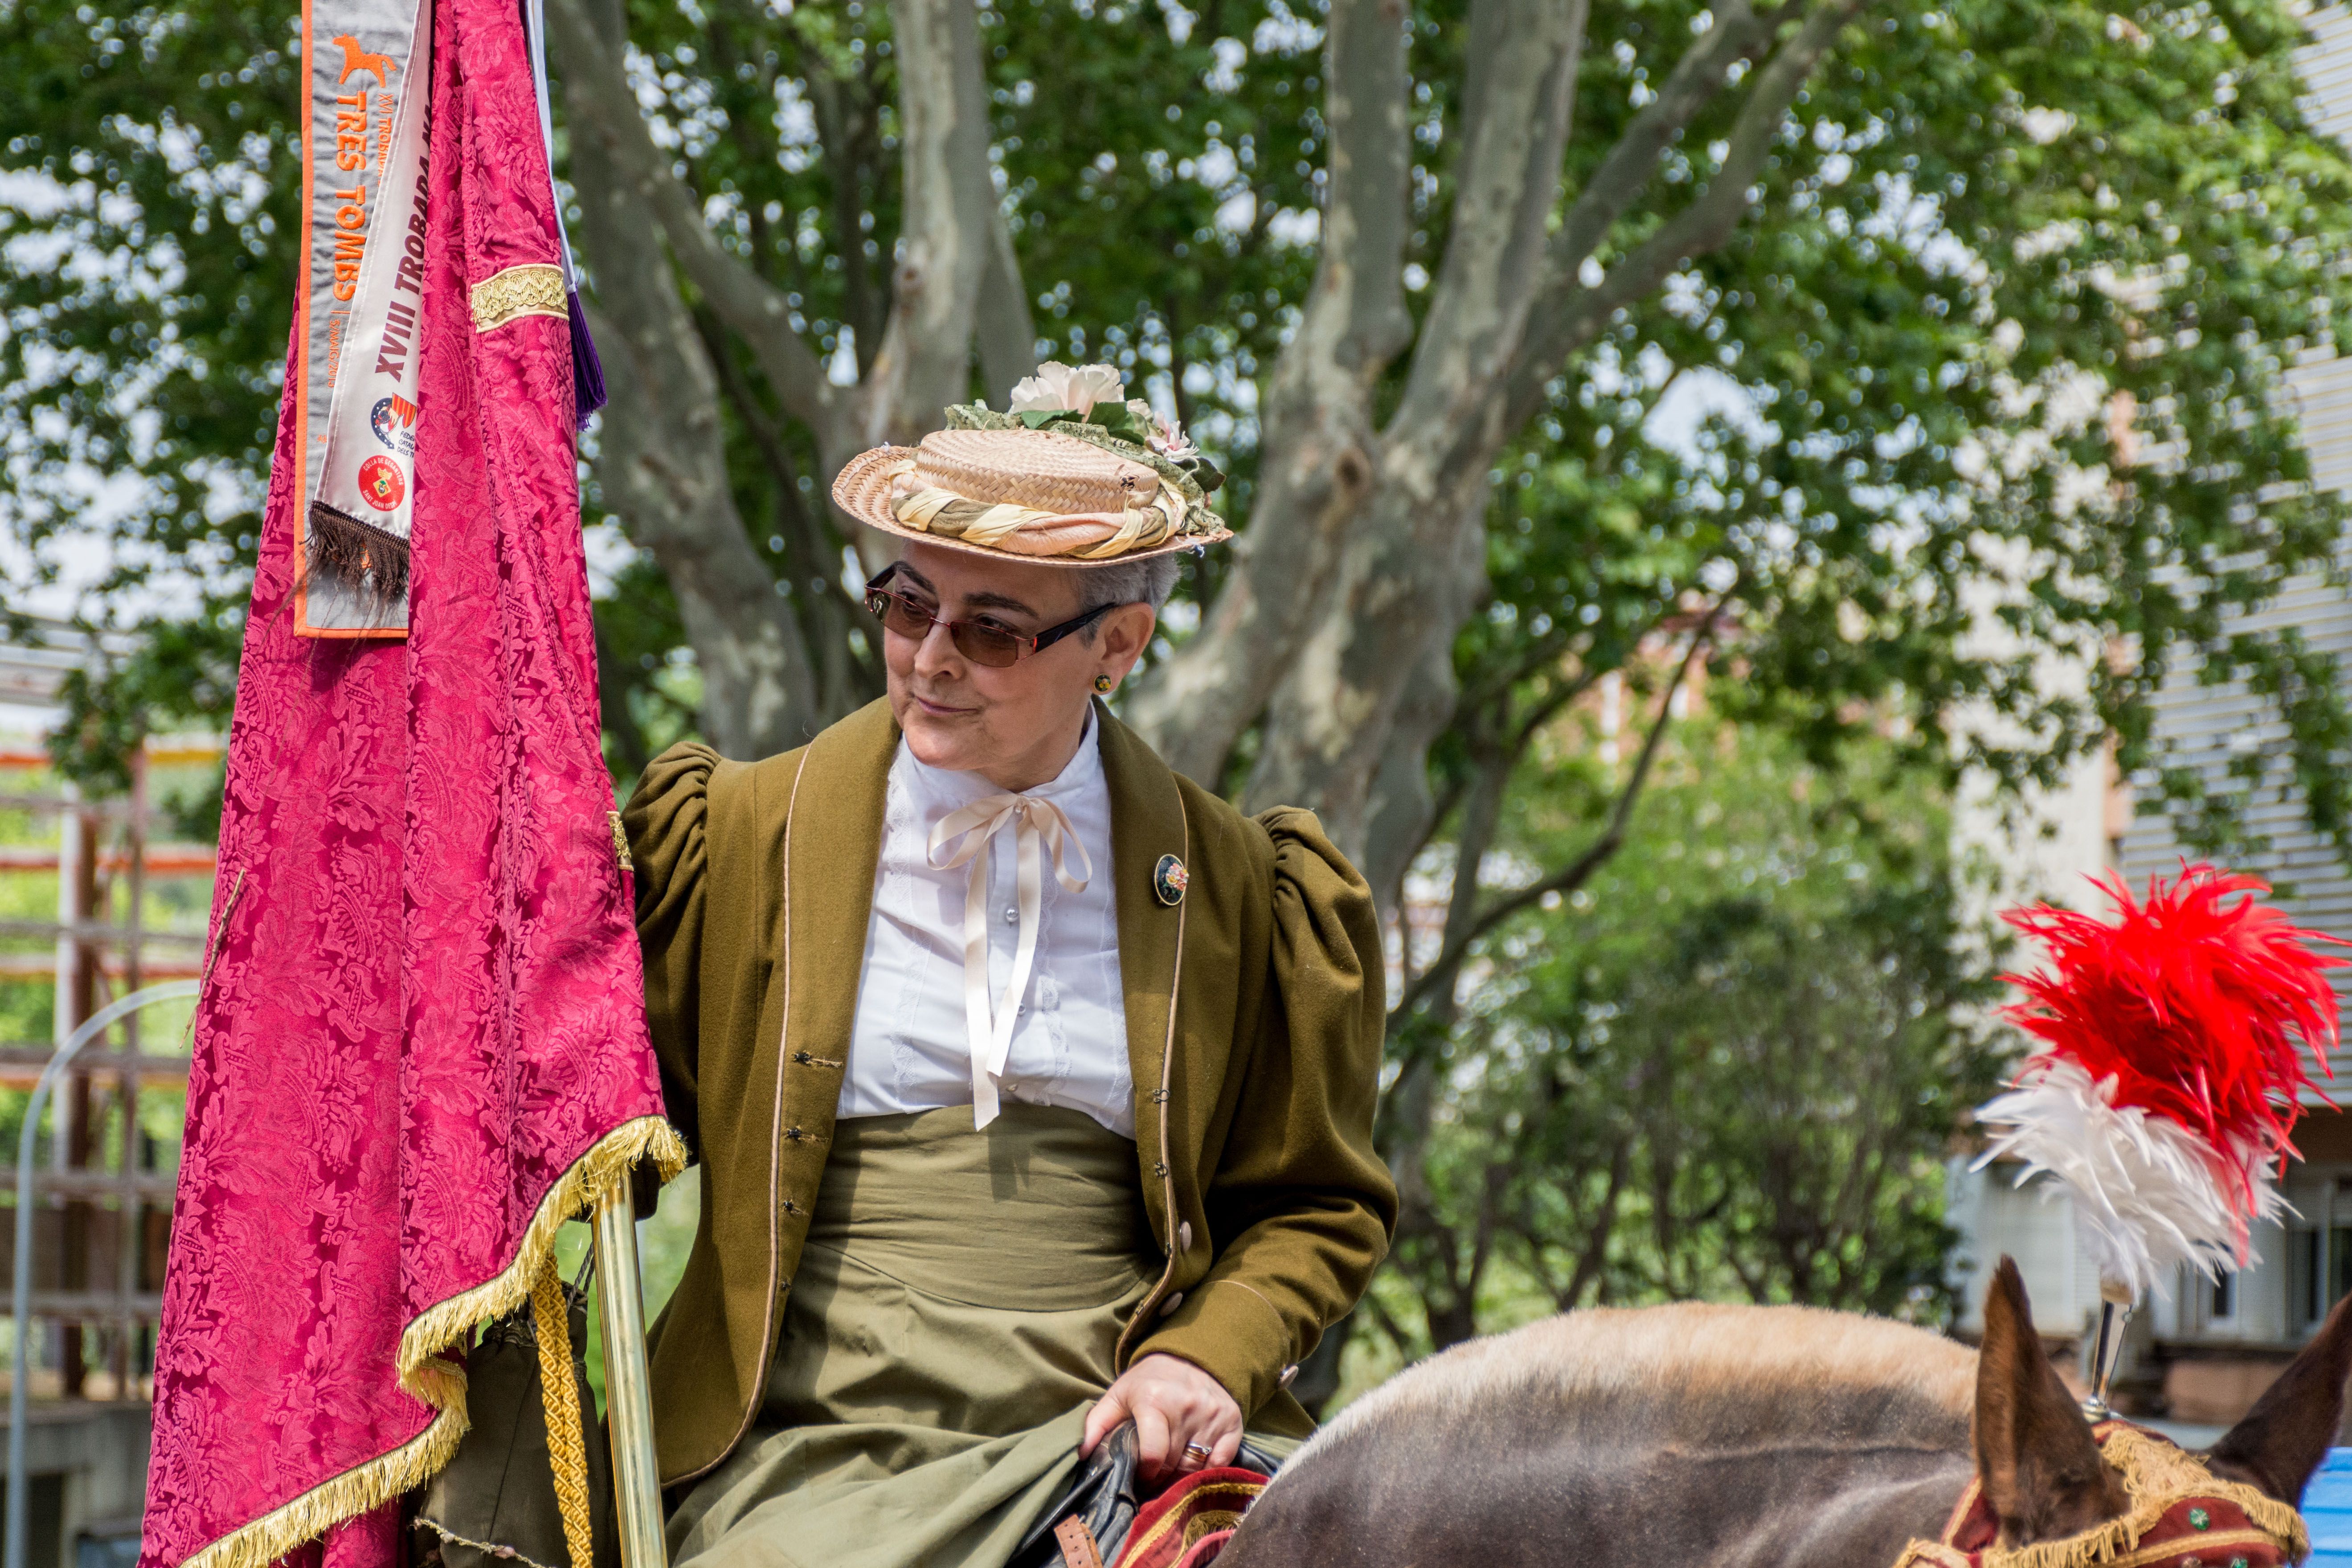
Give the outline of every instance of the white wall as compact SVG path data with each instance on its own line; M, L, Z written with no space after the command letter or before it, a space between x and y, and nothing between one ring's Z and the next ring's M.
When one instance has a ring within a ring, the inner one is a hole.
M2004 1254L2016 1259L2040 1332L2075 1335L2093 1324L2098 1303L2098 1284L2085 1250L2078 1242L2073 1205L2069 1194L2044 1180L2021 1189L2013 1185L2018 1168L2013 1163L1972 1173L1967 1160L1955 1160L1949 1168L1948 1219L1962 1235L1951 1276L1962 1300L1955 1327L1968 1335L1981 1331L1983 1296L1992 1270Z

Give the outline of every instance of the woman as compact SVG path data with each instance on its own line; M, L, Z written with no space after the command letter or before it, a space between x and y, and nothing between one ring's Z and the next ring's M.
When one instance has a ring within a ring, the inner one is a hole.
M1130 1419L1150 1479L1229 1461L1244 1437L1297 1440L1311 1425L1286 1386L1325 1328L1352 1307L1388 1244L1395 1194L1370 1141L1384 1010L1379 940L1367 886L1301 810L1246 816L1173 773L1101 705L1150 643L1179 551L1229 537L1202 503L1214 472L1143 405L1116 404L1117 373L1052 366L1015 399L1022 417L962 407L919 448L873 451L845 468L834 494L848 514L905 540L903 557L872 582L888 695L794 752L747 765L680 745L652 764L627 810L651 1019L670 1112L703 1164L702 1217L683 1280L654 1331L654 1401L674 1561L859 1568L1003 1563L1104 1434Z

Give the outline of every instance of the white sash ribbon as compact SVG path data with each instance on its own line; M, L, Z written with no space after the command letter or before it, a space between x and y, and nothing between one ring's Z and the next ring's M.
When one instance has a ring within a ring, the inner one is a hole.
M306 134L302 242L307 289L298 297L298 487L304 529L316 504L396 542L407 542L414 515L415 453L419 420L454 411L419 409L420 316L426 264L426 167L433 17L431 0L303 0ZM295 627L302 635L404 637L407 605L378 605L320 573L305 577Z
M951 812L933 826L929 841L929 862L939 870L969 865L964 928L964 975L975 1128L985 1128L999 1113L998 1081L1004 1072L1013 1031L1034 960L1042 900L1041 847L1051 850L1055 879L1067 893L1082 891L1091 876L1090 858L1066 815L1051 801L1008 793L988 795ZM992 1014L988 992L988 845L1009 825L1015 830L1017 940L1012 969ZM1080 868L1075 879L1066 869L1065 856L1075 851ZM941 851L961 838L962 843L943 859Z

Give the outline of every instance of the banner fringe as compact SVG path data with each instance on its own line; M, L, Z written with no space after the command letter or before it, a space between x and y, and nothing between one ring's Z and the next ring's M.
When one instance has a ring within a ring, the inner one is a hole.
M321 501L312 501L308 510L303 569L309 580L335 582L371 607L386 612L406 605L410 565L409 541L351 516Z
M448 1462L468 1427L464 1368L442 1356L481 1323L505 1316L529 1299L533 1280L552 1257L561 1225L585 1214L625 1180L639 1160L651 1159L666 1183L679 1174L688 1161L684 1142L664 1117L648 1115L625 1121L597 1142L549 1188L511 1262L486 1283L435 1305L413 1320L403 1333L396 1361L401 1386L437 1412L430 1426L410 1441L320 1485L188 1556L180 1568L268 1568L289 1551L426 1481Z

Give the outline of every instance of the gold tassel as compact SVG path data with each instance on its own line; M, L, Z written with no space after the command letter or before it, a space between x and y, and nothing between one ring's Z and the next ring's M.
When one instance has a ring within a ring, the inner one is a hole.
M550 1252L531 1290L542 1391L542 1401L553 1479L572 1568L593 1568L593 1548L586 1463L582 1418L568 1331L568 1309L554 1257Z
M430 1426L409 1443L341 1473L189 1555L181 1568L268 1568L288 1552L347 1521L424 1483L448 1463L468 1426L464 1367L441 1353L464 1342L477 1325L512 1312L530 1294L532 1283L551 1258L561 1224L585 1212L643 1159L652 1160L666 1183L684 1168L688 1152L677 1131L658 1115L625 1121L597 1142L550 1188L509 1266L488 1281L429 1308L406 1326L396 1355L400 1385L437 1412Z

